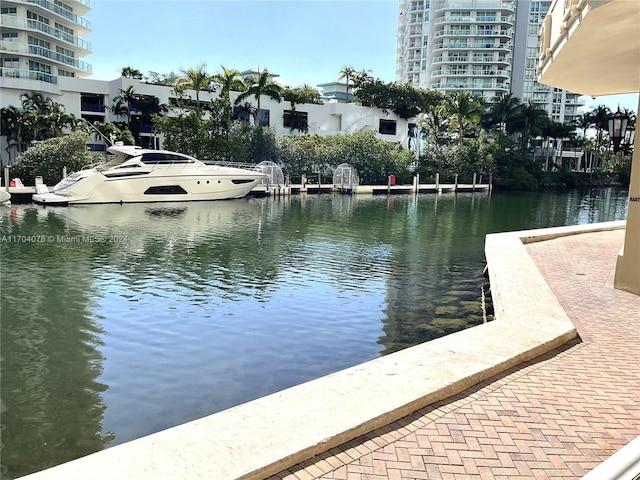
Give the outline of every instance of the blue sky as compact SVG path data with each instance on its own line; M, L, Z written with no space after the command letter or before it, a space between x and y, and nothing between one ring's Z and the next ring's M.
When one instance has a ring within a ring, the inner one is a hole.
M388 82L395 80L395 58L398 0L91 0L92 11L86 17L91 22L92 32L84 38L92 43L93 53L85 59L93 66L93 79L110 80L118 77L123 67L130 66L147 74L150 70L162 74L206 64L210 74L219 71L220 65L241 70L257 67L266 68L279 75L284 84L294 87L307 83L312 86L336 80L343 66L369 70L372 75ZM619 106L637 111L638 94L619 96L586 97L585 109L604 104L613 110Z
M223 66L240 70L256 67L265 68L279 75L285 84L295 87L306 83L312 86L337 80L341 69L347 65L357 70L368 69L375 76L387 81L395 80L396 24L398 5L396 0L341 1L269 0L154 1L92 0L92 11L86 16L92 22L92 33L85 37L92 44L93 52L86 60L92 64L94 73L91 78L108 80L117 78L123 66L130 66L143 72L154 71L160 73L176 72L205 63L210 73L215 73Z

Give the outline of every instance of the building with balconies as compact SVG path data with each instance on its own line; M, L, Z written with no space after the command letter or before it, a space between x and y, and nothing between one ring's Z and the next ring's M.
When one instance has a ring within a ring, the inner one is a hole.
M578 94L540 84L537 80L536 68L539 55L539 31L552 2L551 0L520 0L517 5L516 20L515 28L517 33L514 39L515 51L519 53L514 55L512 71L512 93L526 103L530 102L538 105L546 110L552 120L561 123L571 123L583 114L577 109L584 104Z
M62 77L86 77L92 73L91 65L80 59L91 53L91 45L82 38L91 31L90 24L83 16L90 11L89 0L3 0L0 10L1 37L0 42L0 85L4 95L10 95L14 92L35 91L51 96L60 95L58 79Z
M466 0L455 2L444 0L401 0L398 27L397 66L396 73L398 81L426 88L432 88L448 93L465 90L489 99L499 94L508 92L511 75L511 61L513 49L515 3L511 0L476 1Z
M449 94L462 90L468 90L489 100L494 97L510 92L523 101L534 103L545 109L553 120L560 122L569 122L579 116L578 108L581 104L577 95L542 85L537 82L535 70L538 54L538 32L551 1L546 0L424 0L400 0L397 41L396 80L419 87L435 89Z

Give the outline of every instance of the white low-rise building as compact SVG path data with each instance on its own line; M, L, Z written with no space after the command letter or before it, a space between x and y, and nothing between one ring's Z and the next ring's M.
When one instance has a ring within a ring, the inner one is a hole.
M0 86L2 94L0 100L2 107L12 106L21 107L21 96L25 93L37 91L63 105L66 111L89 121L111 122L124 120L111 110L115 99L125 90L131 86L136 94L154 96L158 98L160 103L169 106L175 103L178 97L172 87L145 83L140 80L122 77L111 81L60 77L55 84L47 84L45 89L39 80L0 77ZM309 135L322 135L349 134L366 131L374 131L379 138L391 142L397 142L406 148L408 144L410 123L391 112L384 113L381 109L366 107L353 103L330 102L322 104L295 104L295 110L298 115L306 115ZM291 102L285 101L278 102L264 96L261 100L261 120L278 134L287 135L299 135L303 133L289 128L289 116L292 109ZM7 152L6 137L2 137L0 152L4 166L15 157ZM162 139L154 137L150 125L143 125L141 135L155 139L155 145L162 145ZM199 92L200 102L208 102L216 97L217 93ZM104 149L104 145L97 143L91 146L96 150ZM231 99L232 103L239 93L232 91ZM195 100L195 91L185 93ZM250 98L246 100L254 105L256 101Z

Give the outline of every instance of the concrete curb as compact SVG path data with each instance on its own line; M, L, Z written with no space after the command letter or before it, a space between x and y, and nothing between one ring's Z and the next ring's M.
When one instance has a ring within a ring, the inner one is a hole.
M118 479L181 479L204 478L227 479L263 479L370 431L458 393L488 378L564 344L577 336L576 330L526 251L523 243L591 231L624 228L624 221L596 225L487 235L485 249L496 316L495 321L462 331L355 366L195 421L153 434L23 478L31 480L43 480L67 478Z

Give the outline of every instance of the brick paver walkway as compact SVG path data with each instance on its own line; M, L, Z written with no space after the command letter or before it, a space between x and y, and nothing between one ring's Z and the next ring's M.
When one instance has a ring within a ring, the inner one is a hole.
M616 257L623 240L623 230L571 236L529 245L527 249L578 329L580 340L488 380L456 396L423 409L406 418L345 444L311 460L273 476L270 480L346 479L351 480L416 479L536 479L579 478L640 434L640 297L612 289Z

